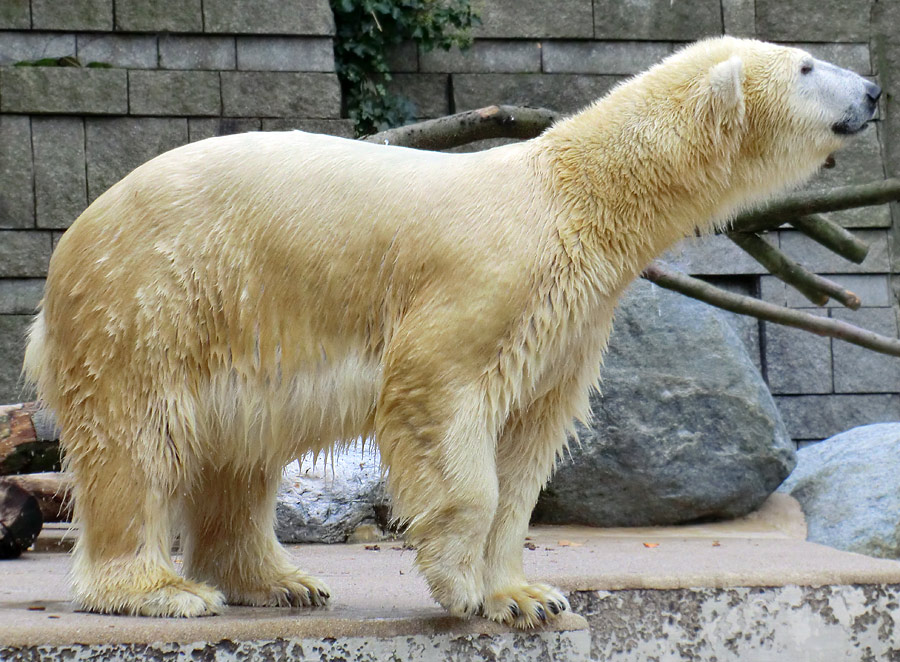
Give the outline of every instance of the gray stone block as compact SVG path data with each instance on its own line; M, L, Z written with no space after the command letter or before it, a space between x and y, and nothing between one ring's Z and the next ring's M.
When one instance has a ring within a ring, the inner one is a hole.
M791 230L779 230L781 250L790 257L818 274L830 274L888 273L890 269L887 231L881 230L858 230L854 232L855 236L870 245L869 252L865 261L861 264L855 264L841 257L799 232Z
M118 34L88 35L81 34L77 39L77 54L80 61L85 65L94 62L102 62L118 68L156 68L158 64L157 40L155 35L122 35Z
M47 58L56 58L66 56L72 56L76 54L76 38L74 34L43 32L0 32L0 65L10 65L24 61L32 61Z
M440 117L449 114L448 74L404 74L400 73L393 76L393 80L388 83L389 90L399 94L411 101L415 109L415 116L420 119Z
M413 42L405 42L390 49L387 54L387 61L388 67L391 72L416 72L419 70L418 55L418 46Z
M221 98L218 73L213 71L187 71L133 70L128 72L129 88L129 108L131 114L154 116L218 116L221 112Z
M237 68L241 70L262 71L307 71L330 72L335 70L333 43L331 38L285 37L268 36L264 37L245 37L239 36L236 43L237 53Z
M866 394L854 395L834 394L823 395L774 396L779 409L792 438L796 440L815 440L827 438L851 428L872 423L900 421L900 394Z
M334 19L327 0L310 0L303 2L276 0L203 0L204 31L214 33L306 35L334 35Z
M883 180L884 170L878 131L871 127L847 143L846 147L835 154L836 166L831 169L822 169L804 189L808 190L818 190L853 184L860 184ZM845 227L887 227L892 224L888 205L864 207L826 214L827 218L839 223Z
M35 223L34 196L34 181L31 139L31 127L30 118L26 116L0 115L0 193L0 228L24 228L33 227Z
M46 276L51 252L51 238L49 232L33 230L28 231L20 230L2 230L0 234L0 278L41 278Z
M313 118L340 118L341 99L340 88L336 75L324 73L264 72L221 72L223 115L235 117L286 117L303 116Z
M755 0L722 0L722 13L724 33L731 36L751 38L755 36Z
M7 403L21 402L33 399L33 392L25 388L20 379L20 369L24 356L25 343L28 329L32 319L32 315L0 315L0 366L4 366L0 373L0 402Z
M222 36L190 36L160 35L158 44L159 50L159 67L166 69L221 70L234 69L236 65L235 44L235 38Z
M662 259L673 267L690 274L714 276L723 275L747 275L768 273L763 267L724 235L712 235L702 237L685 239L663 255ZM771 243L775 243L778 239L770 233L762 236Z
M67 0L63 2L56 0L31 0L31 6L32 28L44 30L74 30L107 31L113 29L113 0Z
M594 39L639 39L688 41L708 36L719 35L723 33L722 8L719 0L694 0L690 2L666 0L630 0L626 3L619 0L594 0Z
M43 67L11 67L0 70L0 111L7 113L105 114L127 114L127 76L124 70L111 69Z
M475 28L474 33L477 38L489 37L518 39L529 38L545 39L552 38L593 38L591 0L558 0L551 5L541 0L493 0L479 4L482 25Z
M861 274L857 275L845 274L826 276L859 296L864 306L869 307L886 307L891 305L889 278L886 274ZM796 290L773 276L761 276L761 298L769 302L794 308L807 308L812 306L811 302ZM825 307L832 308L843 308L842 304L833 300L829 300Z
M759 38L772 41L783 41L787 40L825 42L868 42L871 0L793 0L789 3L782 0L756 0L756 30Z
M880 393L900 391L900 358L886 356L846 342L835 339L832 343L834 359L834 377L835 391L839 393ZM859 310L835 309L830 312L832 318L844 321L892 338L898 338L896 311L891 308L862 308Z
M30 0L4 0L0 5L0 29L27 30L31 27Z
M548 73L577 73L630 75L642 72L668 55L671 51L671 44L666 42L618 41L610 42L596 41L548 41L542 45L543 59L543 72Z
M829 393L833 392L831 346L829 338L812 334L806 331L770 323L764 323L765 335L764 349L769 388L774 395ZM825 312L810 310L809 312L818 316L825 316Z
M203 32L202 6L202 0L115 0L115 21L117 30L135 32Z
M869 43L825 43L803 42L782 42L786 45L799 48L808 52L814 57L851 70L861 75L868 76L873 74Z
M0 314L23 314L27 315L34 314L43 295L44 279L30 278L26 279L0 279Z
M89 118L85 120L88 188L89 203L138 166L160 154L188 142L187 120L172 118Z
M295 130L332 135L340 137L355 138L355 132L352 120L309 119L297 118L280 118L278 119L263 119L262 124L262 131L280 131Z
M262 130L262 120L255 118L211 118L207 119L189 118L188 123L189 138L191 142L213 137Z
M479 108L494 104L512 104L544 107L564 113L571 113L581 109L607 93L622 77L560 74L524 74L462 74L453 76L453 92L457 111Z
M32 128L35 176L35 191L37 226L44 228L67 228L87 206L87 190L85 169L84 130L82 118L37 118L32 119Z
M456 48L446 51L439 49L420 53L418 58L420 70L424 72L469 73L498 73L539 72L541 68L541 44L535 41L506 41L478 39L466 51ZM546 42L545 47L555 42Z

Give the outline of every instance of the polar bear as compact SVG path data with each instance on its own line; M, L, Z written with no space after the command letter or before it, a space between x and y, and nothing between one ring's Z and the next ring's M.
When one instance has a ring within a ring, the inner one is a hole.
M574 421L586 415L588 390L596 383L618 296L650 260L672 244L806 178L873 116L879 87L798 50L749 40L717 37L689 46L533 140L473 154L433 153L297 132L245 134L209 139L170 151L142 165L97 199L66 232L52 258L41 310L30 332L24 370L58 418L82 533L75 550L74 596L84 610L157 616L194 616L219 613L224 605L323 605L331 595L324 583L296 569L273 535L273 504L282 466L292 459L370 437L380 448L398 518L406 522L419 565L436 600L456 616L478 615L520 627L535 626L569 608L561 591L525 579L521 555L529 514ZM169 551L175 525L184 533L184 576L176 573Z

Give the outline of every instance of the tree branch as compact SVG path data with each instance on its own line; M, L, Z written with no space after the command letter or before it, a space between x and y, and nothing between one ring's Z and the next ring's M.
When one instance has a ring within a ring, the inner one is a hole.
M733 232L728 234L729 238L749 254L774 275L797 290L818 307L825 305L831 297L845 306L854 310L860 307L861 301L857 295L834 282L811 272L754 233Z
M495 105L379 132L362 139L369 142L411 147L427 150L442 150L489 138L506 138L529 139L537 136L552 124L561 115L547 109Z
M791 219L790 224L795 228L835 253L848 260L857 264L861 264L868 254L869 246L851 233L836 223L818 214L812 214Z
M734 313L756 317L763 320L805 330L820 335L839 339L881 353L900 357L900 340L887 337L835 319L819 317L803 312L725 291L703 281L669 269L657 261L643 270L642 277L660 286L680 293Z

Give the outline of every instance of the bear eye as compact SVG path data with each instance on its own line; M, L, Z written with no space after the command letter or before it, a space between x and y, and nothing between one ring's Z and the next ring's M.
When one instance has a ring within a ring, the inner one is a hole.
M803 64L805 65L801 66L800 73L804 75L810 74L813 70L813 66L810 64Z

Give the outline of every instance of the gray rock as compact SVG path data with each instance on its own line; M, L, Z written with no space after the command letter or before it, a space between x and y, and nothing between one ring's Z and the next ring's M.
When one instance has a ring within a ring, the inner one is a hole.
M376 510L385 500L380 461L375 446L367 444L365 448L351 447L326 458L320 457L315 464L304 469L294 462L285 469L276 507L276 533L282 542L293 543L321 542L328 543L345 542L355 530L364 525L378 526L380 519ZM310 461L304 458L304 464Z
M719 311L706 305L639 281L621 302L603 373L603 396L594 393L590 402L595 420L590 429L579 427L580 445L572 443L571 458L564 461L541 496L533 520L545 523L577 523L600 526L633 526L671 524L711 518L730 518L752 512L785 478L796 463L793 446L769 392L740 340Z
M792 495L799 501L807 519L808 540L840 549L885 558L900 559L900 486L897 481L900 474L900 423L893 422L857 427L799 450L797 468L778 490Z
M838 394L814 395L775 396L776 402L791 436L794 440L820 440L837 434L849 427L900 420L900 393L879 393L877 394ZM885 361L892 361L896 359L884 358Z

